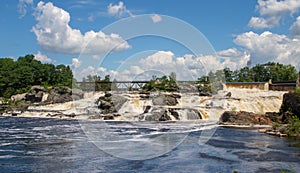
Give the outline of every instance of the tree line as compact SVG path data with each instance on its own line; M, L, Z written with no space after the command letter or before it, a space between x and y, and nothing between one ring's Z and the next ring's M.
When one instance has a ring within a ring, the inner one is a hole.
M66 65L62 65L44 64L34 58L34 55L28 55L19 57L16 61L10 58L0 58L0 97L8 98L12 95L26 92L34 85L39 85L47 87L52 86L65 86L72 87L73 80L74 80L71 68ZM209 72L209 74L201 77L196 81L196 84L207 84L217 82L266 82L270 80L275 81L290 80L297 81L298 73L295 67L291 65L285 65L278 63L270 62L265 64L259 64L252 67L245 67L241 69L233 71L228 68L214 72ZM90 89L99 91L103 90L107 91L117 86L111 81L109 74L102 79L100 76L94 75L95 76L90 75L83 79L83 84L77 87L87 90ZM155 90L172 91L178 90L176 82L176 74L172 73L170 76L154 77L149 82L143 89L149 91ZM99 84L104 81L104 84Z
M34 85L39 85L48 87L49 86L66 86L71 87L72 85L73 76L72 71L69 66L63 65L44 64L34 58L34 55L28 55L19 57L15 62L12 58L0 58L0 97L8 98L12 95L26 92Z
M224 68L223 70L218 70L215 72L209 72L209 74L205 76L198 78L198 83L209 83L213 81L232 82L267 82L271 79L273 81L296 81L298 76L298 73L295 67L291 65L284 65L279 63L271 62L267 62L269 63L262 64L258 64L252 67L245 67L238 70L233 71L228 68Z

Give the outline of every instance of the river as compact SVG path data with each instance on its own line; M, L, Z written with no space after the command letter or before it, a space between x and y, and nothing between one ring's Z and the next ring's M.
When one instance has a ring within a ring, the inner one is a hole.
M224 128L205 121L177 122L124 122L84 121L61 119L14 117L0 117L0 172L100 172L206 172L231 172L235 170L239 172L280 172L281 170L297 172L300 168L300 154L299 141L286 138L280 138L259 133L254 130L244 130Z

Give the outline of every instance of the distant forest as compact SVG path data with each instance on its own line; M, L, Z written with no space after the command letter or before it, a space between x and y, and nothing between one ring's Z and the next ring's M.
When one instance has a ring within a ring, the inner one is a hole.
M0 58L0 97L8 98L12 95L27 92L33 85L52 86L67 86L71 87L72 85L73 76L72 71L69 66L62 65L44 64L34 58L34 55L27 55L23 57L19 57L17 62L10 58Z
M8 98L12 95L26 92L34 85L39 85L47 87L58 86L65 86L72 87L73 80L76 80L73 77L72 71L69 66L63 65L44 64L34 58L34 55L27 55L23 57L19 57L16 61L10 58L0 58L0 97ZM266 82L270 80L274 81L291 80L295 81L298 77L298 73L295 67L291 65L285 65L272 62L264 64L259 64L253 67L245 67L238 70L232 71L228 68L214 72L211 72L206 76L199 77L196 83L208 83L213 82L210 80L228 82ZM168 91L176 90L176 75L174 72L170 77L165 76L158 78L148 79L150 80L149 84L145 86L146 91L155 89ZM92 76L90 75L83 79L83 82L108 82L111 80L109 74L102 79L100 76ZM105 85L97 85L96 90L109 90L113 86L109 84Z
M298 76L298 73L295 67L291 65L284 65L279 63L269 62L265 64L258 64L253 67L245 67L243 68L238 70L232 71L228 68L226 68L222 70L218 70L215 72L209 72L208 76L203 76L199 78L198 77L198 82L201 83L207 83L211 82L208 80L215 80L227 82L267 82L271 79L273 81L296 81Z

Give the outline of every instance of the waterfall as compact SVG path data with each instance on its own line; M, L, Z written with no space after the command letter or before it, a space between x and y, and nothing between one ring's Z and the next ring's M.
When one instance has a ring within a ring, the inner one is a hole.
M153 98L163 94L167 95L170 93L151 93L146 96L140 93L134 92L128 92L112 93L111 96L118 98L122 97L127 99L118 106L117 112L110 114L112 120L129 121L143 121L147 120L154 121L179 121L198 120L202 119L207 120L217 120L224 111L243 111L256 113L277 112L279 111L282 101L284 92L278 91L266 91L255 89L245 89L229 88L229 89L221 91L216 95L211 97L207 96L198 96L198 93L178 93L177 104L173 105L161 104L163 105L153 103ZM63 115L76 115L76 118L81 119L88 119L91 117L98 119L102 119L107 115L102 115L102 111L96 103L99 97L104 96L104 92L90 92L84 94L84 99L64 103L45 105L39 105L31 106L20 116L31 116L44 117L55 116L59 114L63 117ZM226 96L230 92L230 97Z

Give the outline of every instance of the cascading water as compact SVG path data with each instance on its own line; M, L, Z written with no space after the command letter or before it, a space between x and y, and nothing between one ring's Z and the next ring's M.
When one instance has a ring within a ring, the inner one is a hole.
M177 104L171 105L153 103L153 98L157 97L160 93L152 93L147 97L143 96L139 93L127 93L129 92L113 93L112 95L117 98L122 97L126 99L124 103L122 102L117 111L118 116L113 120L130 121L159 120L160 117L164 118L161 120L179 120L184 121L188 120L205 119L209 120L216 119L225 111L244 111L256 113L277 112L279 111L281 105L284 92L274 91L266 91L251 89L241 89L231 88L225 91L221 91L216 95L212 97L200 96L196 93L180 93L180 98L177 98ZM22 116L43 117L59 113L63 115L76 115L76 118L81 119L88 119L92 116L102 114L103 110L99 109L96 102L99 97L104 96L104 92L93 92L89 93L85 93L84 99L65 103L39 106L30 106L28 110L20 115ZM231 93L231 97L224 96L229 92ZM151 116L159 116L156 118L151 117Z

